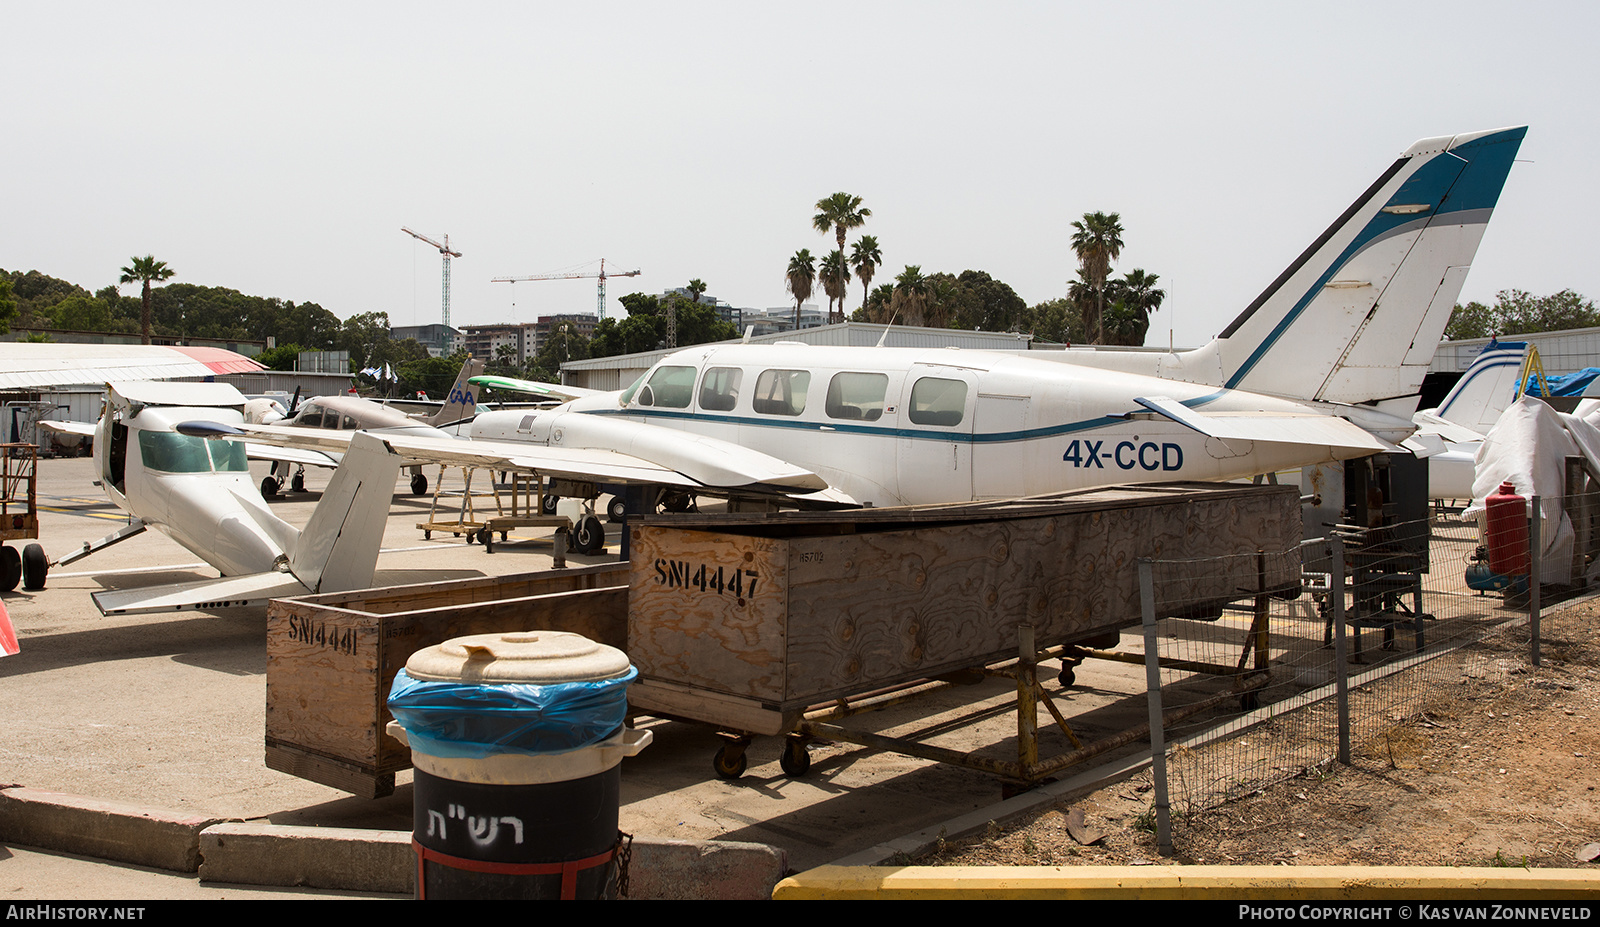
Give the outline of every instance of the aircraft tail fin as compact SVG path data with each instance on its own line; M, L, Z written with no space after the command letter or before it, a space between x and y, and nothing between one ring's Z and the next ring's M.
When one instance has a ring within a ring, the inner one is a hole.
M385 441L365 432L354 432L341 463L289 554L289 570L307 587L318 593L361 588L371 585L388 512L402 462Z
M1483 349L1433 413L1439 417L1485 435L1518 395L1530 346L1525 342L1492 342Z
M476 414L479 389L478 385L469 381L483 372L484 362L469 355L449 393L445 405L425 423L437 428L460 423L470 419Z
M1391 405L1389 410L1409 415L1527 127L1519 127L1422 140L1413 145L1213 342L1195 351L1170 356L1162 375L1304 400Z

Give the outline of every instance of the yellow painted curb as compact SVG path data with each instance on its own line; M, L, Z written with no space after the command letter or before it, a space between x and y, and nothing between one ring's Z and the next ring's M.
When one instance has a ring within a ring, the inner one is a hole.
M1600 869L1531 869L1507 868L1259 866L874 867L824 866L784 879L775 888L773 898L780 900L857 899L989 899L1310 900L1471 900L1600 901Z

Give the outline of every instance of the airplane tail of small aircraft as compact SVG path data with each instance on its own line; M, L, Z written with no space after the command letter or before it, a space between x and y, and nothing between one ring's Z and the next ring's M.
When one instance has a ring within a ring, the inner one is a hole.
M1368 404L1409 415L1527 127L1517 127L1418 141L1398 159L1212 343L1163 362L1163 376L1304 400Z
M349 448L289 555L289 569L305 586L319 593L361 588L371 585L389 508L402 461L383 440L363 431L352 434Z
M1485 435L1518 395L1530 346L1525 342L1492 342L1483 349L1436 409L1431 411L1434 415Z
M470 382L472 378L480 375L484 368L484 362L469 355L449 393L445 405L434 415L425 423L439 429L471 419L476 414L479 389L477 384Z

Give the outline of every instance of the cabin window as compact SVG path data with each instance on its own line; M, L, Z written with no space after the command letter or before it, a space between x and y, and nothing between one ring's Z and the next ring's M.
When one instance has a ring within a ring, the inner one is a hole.
M639 405L664 408L687 408L690 404L696 371L692 366L662 366L657 368L643 387L638 392Z
M830 380L826 402L826 414L832 418L848 420L877 421L883 412L888 380L887 375L878 373L842 372L833 376Z
M768 370L759 375L752 401L754 411L761 414L795 416L802 414L806 406L806 393L809 386L810 371L794 370Z
M139 431L138 435L142 462L147 469L172 473L249 472L245 445L226 441L211 442L203 438L187 436L171 432Z
M736 407L743 374L741 368L717 367L708 369L702 378L698 402L701 409L707 411L731 411Z
M968 385L964 381L924 376L913 385L908 416L913 423L927 425L954 426L962 423Z
M322 427L323 419L323 414L320 407L314 407L307 410L297 417L296 423L300 426L305 427Z

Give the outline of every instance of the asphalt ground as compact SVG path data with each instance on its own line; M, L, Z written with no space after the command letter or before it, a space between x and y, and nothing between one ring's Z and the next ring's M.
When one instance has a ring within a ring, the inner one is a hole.
M208 613L101 617L89 598L95 590L216 576L197 556L158 532L150 531L51 572L45 590L3 594L22 652L0 660L0 703L5 706L5 736L0 737L0 782L263 823L410 831L412 818L410 774L402 772L394 795L371 801L267 768L264 763L265 609L231 609ZM710 727L644 718L655 742L623 765L622 830L651 838L758 842L783 848L796 871L828 863L989 808L1002 799L1001 782L979 772L844 744L814 745L809 773L793 779L780 769L781 738L758 738L748 751L749 770L736 782L718 779L711 761L721 742ZM430 499L411 497L402 473L386 530L379 571L411 571L410 580L509 574L550 568L548 533L532 529L490 553L437 530L428 541L416 526L428 516ZM857 719L863 730L920 736L951 749L1015 758L1014 688L998 679ZM92 463L86 458L39 461L40 542L52 559L115 530L127 520L92 484ZM1079 735L1109 732L1144 721L1142 667L1095 663L1078 668L1078 687L1059 701L1082 717ZM0 857L0 888L14 897L61 897L40 874L69 865L67 858L15 848ZM329 473L310 469L307 493L276 499L272 509L291 523L304 524ZM162 873L147 894L118 881L95 897L182 897ZM568 556L571 564L604 563L617 557L615 527L606 551L592 557ZM1064 738L1044 729L1042 751L1065 750Z

